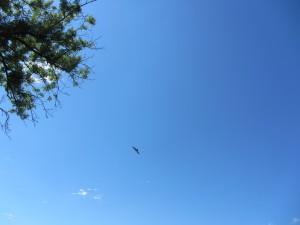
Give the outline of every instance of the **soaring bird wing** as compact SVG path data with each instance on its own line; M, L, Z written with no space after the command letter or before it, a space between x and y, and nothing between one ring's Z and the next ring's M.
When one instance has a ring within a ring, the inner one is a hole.
M138 153L136 154L140 154L138 149L133 146L131 147Z

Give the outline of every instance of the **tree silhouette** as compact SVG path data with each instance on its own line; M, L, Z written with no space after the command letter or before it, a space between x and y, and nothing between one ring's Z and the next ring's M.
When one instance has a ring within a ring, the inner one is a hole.
M84 2L80 0L62 0L58 1L48 0L0 0L0 85L2 96L0 99L0 110L2 113L2 120L0 120L0 126L6 133L9 132L9 121L10 115L15 114L23 120L30 120L35 124L38 119L36 110L40 107L44 110L46 116L50 115L52 109L59 105L59 93L65 93L66 88L70 86L78 86L88 77L91 71L89 66L86 64L88 58L83 54L83 50L88 49L96 50L95 41L91 36L90 27L95 25L95 20L92 16L85 14L82 10L84 6L97 0L88 0Z

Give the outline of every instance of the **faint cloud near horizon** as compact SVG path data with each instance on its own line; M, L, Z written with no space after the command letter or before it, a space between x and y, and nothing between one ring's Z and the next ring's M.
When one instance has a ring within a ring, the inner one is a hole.
M14 214L10 213L3 213L3 216L5 216L7 220L13 220L15 218Z
M153 182L150 180L142 180L141 183L145 184L149 184Z
M81 188L78 192L74 192L70 194L75 195L81 197L86 197L96 200L101 200L102 198L102 194L101 196L98 192L97 194L98 189L96 188L89 188L85 189Z
M4 161L11 163L14 161L9 157L2 157L0 158L3 162Z
M294 217L291 222L291 224L299 224L300 223L300 219L296 217Z

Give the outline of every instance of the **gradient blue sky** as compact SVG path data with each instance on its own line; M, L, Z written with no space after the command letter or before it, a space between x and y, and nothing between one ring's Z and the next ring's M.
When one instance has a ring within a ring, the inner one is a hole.
M42 118L37 126L25 125L16 119L11 120L11 140L4 135L0 135L0 225L195 225L279 225L300 224L300 40L300 4L298 0L253 0L249 1L217 0L164 0L127 0L100 0L86 7L86 11L96 16L97 22L94 32L95 37L101 36L97 44L104 49L96 53L89 64L94 65L94 81L86 82L81 89L70 89L71 96L62 96L63 107L56 112L54 118L46 119ZM142 155L137 155L131 148L132 144L140 149Z

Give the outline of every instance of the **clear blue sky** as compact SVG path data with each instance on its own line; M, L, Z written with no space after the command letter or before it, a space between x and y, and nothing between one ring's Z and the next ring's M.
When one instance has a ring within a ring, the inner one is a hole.
M50 119L41 118L40 123L34 128L29 122L28 127L14 118L11 122L11 140L1 134L0 163L0 225L279 225L300 224L300 20L300 4L298 0L254 0L250 1L218 0L144 0L99 0L85 9L98 20L94 32L95 37L101 36L97 44L104 49L96 53L90 63L94 68L94 81L86 82L81 89L70 89L71 95L62 97L63 107ZM140 149L141 155L137 155L132 149L133 145Z

